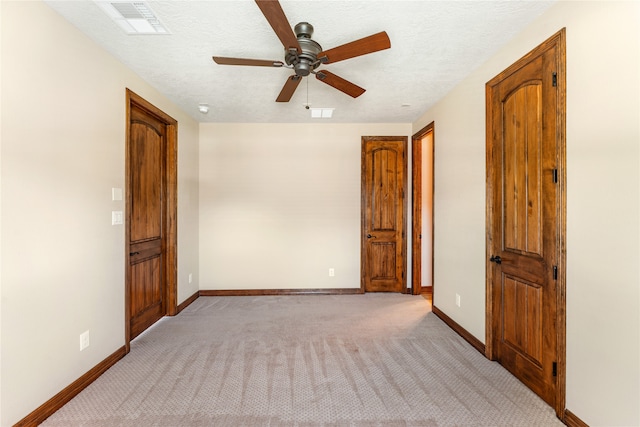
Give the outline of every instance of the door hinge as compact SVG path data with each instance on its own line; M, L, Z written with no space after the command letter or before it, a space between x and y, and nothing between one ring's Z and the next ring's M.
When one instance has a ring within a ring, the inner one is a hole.
M558 169L554 169L553 172L553 181L554 183L558 183Z
M557 87L557 73L555 72L553 72L552 77L552 83L553 87Z
M552 374L555 378L557 375L557 362L553 362L552 367Z
M553 279L556 280L558 279L558 268L559 267L555 266L553 268Z

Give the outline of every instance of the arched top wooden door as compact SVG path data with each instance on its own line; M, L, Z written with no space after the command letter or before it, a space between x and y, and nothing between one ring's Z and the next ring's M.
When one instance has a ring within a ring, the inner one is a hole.
M176 237L177 211L177 122L173 119L131 91L127 90L126 199L126 252L125 331L127 351L130 341L163 316L176 314L177 309L177 241Z
M362 188L361 273L362 287L365 292L406 292L406 204L405 193L407 160L406 162L407 137L362 137Z
M564 162L564 32L561 31L487 84L487 356L498 361L554 408L560 417L564 410L564 347L565 343L564 302Z

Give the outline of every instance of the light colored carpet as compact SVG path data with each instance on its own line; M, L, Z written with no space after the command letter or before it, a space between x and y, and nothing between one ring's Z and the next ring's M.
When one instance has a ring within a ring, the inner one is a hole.
M422 297L396 294L365 294L365 295L225 297L201 297L176 317L163 319L133 342L129 354L45 422L44 426L421 426L562 426L553 410L499 365L485 358L431 313L429 302Z

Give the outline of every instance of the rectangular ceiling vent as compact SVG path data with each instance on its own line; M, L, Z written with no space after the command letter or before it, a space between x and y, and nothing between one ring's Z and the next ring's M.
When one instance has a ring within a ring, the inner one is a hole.
M157 35L170 34L166 27L160 21L155 15L147 3L143 2L105 1L96 1L103 11L113 19L127 34L150 35Z
M334 112L334 108L310 108L312 118L332 118L333 112Z

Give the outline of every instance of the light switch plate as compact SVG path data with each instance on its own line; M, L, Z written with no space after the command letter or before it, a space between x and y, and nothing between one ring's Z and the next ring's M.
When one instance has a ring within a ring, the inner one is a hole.
M123 224L123 212L121 211L112 211L112 225L119 225Z
M112 188L112 201L122 201L123 194L122 189L123 188Z
M90 334L89 330L87 330L80 335L80 351L82 351L88 347L89 347L90 343Z

